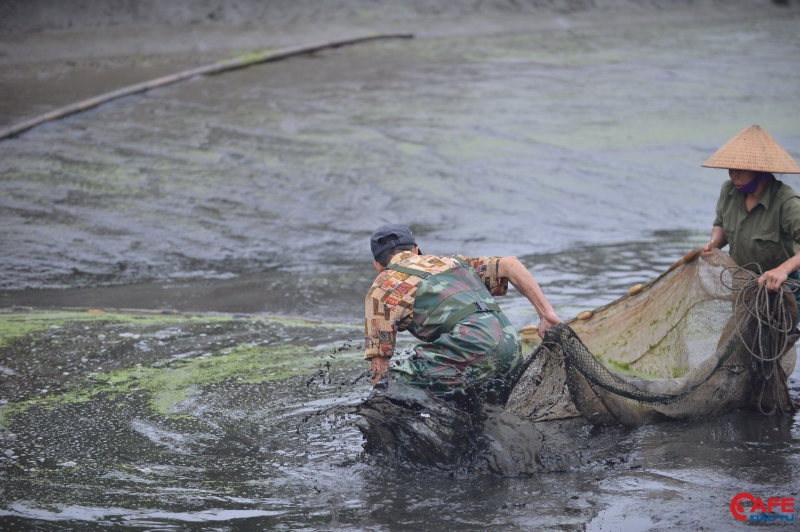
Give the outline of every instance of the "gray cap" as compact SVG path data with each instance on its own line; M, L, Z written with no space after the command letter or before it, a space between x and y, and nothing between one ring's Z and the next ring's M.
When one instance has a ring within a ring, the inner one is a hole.
M386 224L377 229L372 235L370 241L371 250L376 261L378 256L387 249L391 249L403 245L417 245L410 229L405 226L397 224ZM389 236L394 236L394 238L381 245L379 241Z

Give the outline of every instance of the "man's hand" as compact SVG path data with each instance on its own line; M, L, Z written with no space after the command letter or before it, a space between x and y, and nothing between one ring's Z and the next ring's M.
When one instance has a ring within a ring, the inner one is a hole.
M538 328L538 334L540 338L544 338L546 330L551 326L561 322L561 321L555 313L553 312L540 315L540 320Z
M390 357L374 357L370 359L371 363L370 373L371 381L373 388L382 376L388 372L389 368L390 361Z
M767 289L774 292L779 292L781 285L788 279L788 274L780 267L765 272L758 280L758 284L760 288L766 282Z

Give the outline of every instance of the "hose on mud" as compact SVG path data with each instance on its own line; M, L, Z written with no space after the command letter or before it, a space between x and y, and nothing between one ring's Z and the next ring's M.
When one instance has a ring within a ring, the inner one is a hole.
M413 34L401 33L399 34L372 34L343 39L315 43L252 53L175 73L170 75L131 85L62 107L4 128L0 129L0 140L16 136L38 125L93 108L113 100L171 84L197 76L217 74L266 62L270 62L300 55L313 53L324 49L340 47L370 41L385 39L412 39Z

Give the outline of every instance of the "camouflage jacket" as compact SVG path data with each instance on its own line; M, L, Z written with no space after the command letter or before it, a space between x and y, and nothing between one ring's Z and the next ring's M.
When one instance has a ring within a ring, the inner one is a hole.
M414 255L410 252L402 252L393 257L391 264L423 272L430 275L415 275L391 269L387 269L378 276L366 297L365 304L365 357L369 359L376 356L390 357L394 354L397 332L407 330L423 341L430 342L442 335L451 332L440 330L450 316L464 307L481 301L494 306L493 296L506 295L508 288L508 280L498 275L500 257L482 257L474 258L425 255ZM467 324L469 330L460 331L466 340L465 349L483 352L496 344L497 325L494 318L495 312L479 312L458 322ZM466 263L467 267L462 266L458 259Z

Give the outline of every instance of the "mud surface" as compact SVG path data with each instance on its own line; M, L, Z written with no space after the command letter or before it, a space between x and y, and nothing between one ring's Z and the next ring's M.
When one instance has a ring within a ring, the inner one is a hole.
M174 85L49 124L0 144L0 351L0 529L297 530L328 529L728 530L739 526L727 510L732 495L745 490L762 497L799 496L800 418L766 418L739 411L716 419L624 429L568 424L548 435L603 455L603 460L549 450L539 457L549 470L515 479L468 472L430 472L363 458L355 420L304 416L324 407L359 403L369 391L358 345L363 296L372 279L366 238L374 227L388 221L410 224L426 252L518 255L541 282L559 314L566 318L616 299L634 284L649 280L707 237L723 172L699 168L700 163L735 132L757 122L800 159L799 5L763 2L479 3L396 2L385 12L372 3L344 2L329 13L301 1L254 8L249 2L203 3L208 12L181 11L179 2L139 12L129 2L105 12L92 2L74 1L68 17L42 2L4 2L0 8L0 93L0 123L6 124L130 82L243 52L372 31L415 30L414 41L371 43ZM502 302L516 327L535 322L535 312L514 292ZM13 305L37 309L11 313ZM790 383L800 392L800 373Z
M507 478L473 472L419 470L361 456L362 439L351 417L305 417L321 408L359 403L370 390L360 377L363 367L356 344L346 342L359 331L354 327L215 315L38 312L0 314L4 343L0 346L2 445L0 467L3 485L0 521L7 530L79 528L87 531L128 527L159 530L336 529L506 529L605 530L647 530L726 529L734 525L727 508L732 494L739 491L797 497L800 441L796 420L737 413L709 420L632 428L593 429L580 420L548 423L540 459L544 470L536 475Z

